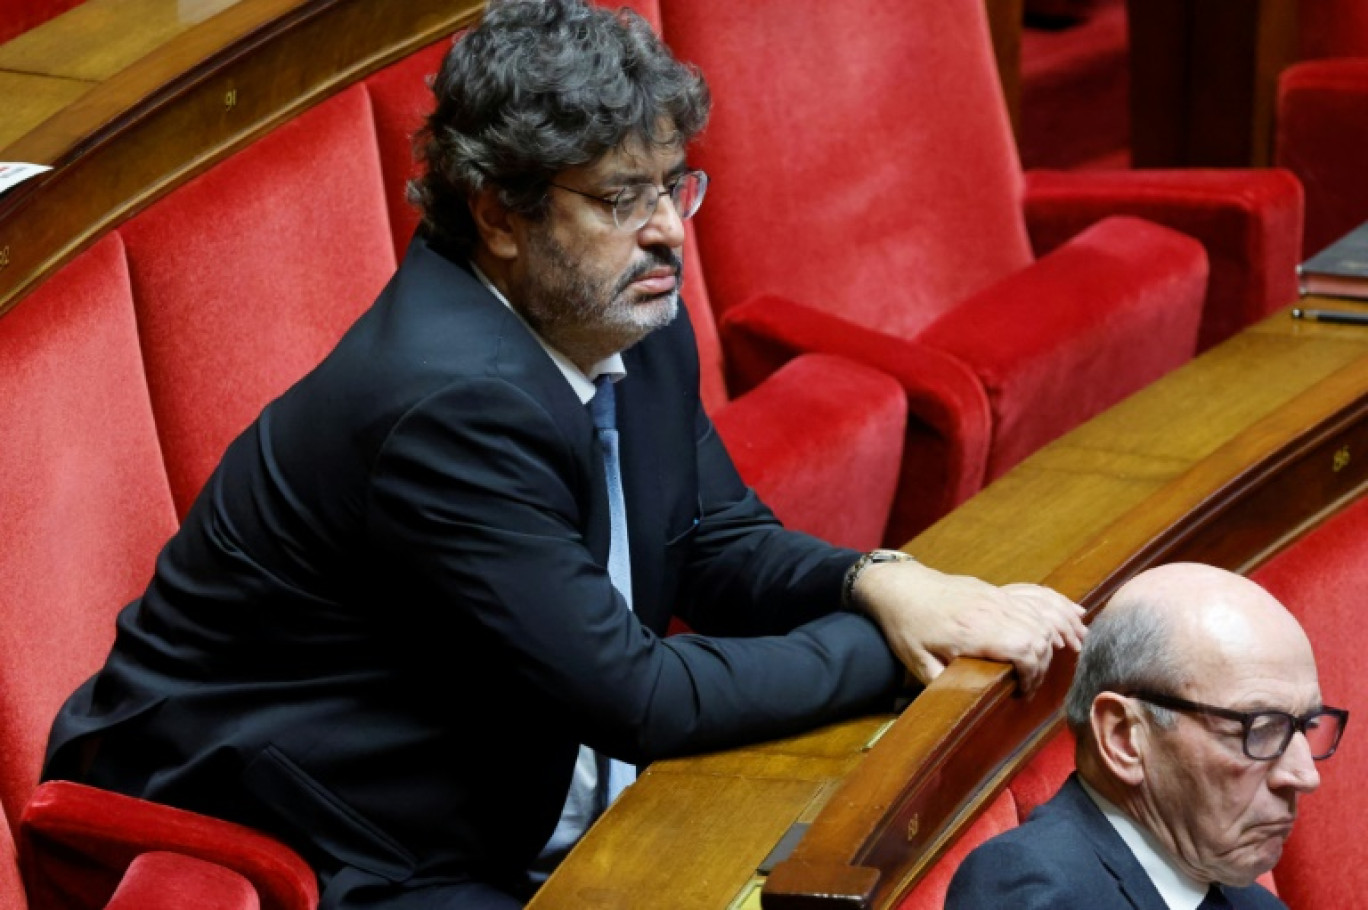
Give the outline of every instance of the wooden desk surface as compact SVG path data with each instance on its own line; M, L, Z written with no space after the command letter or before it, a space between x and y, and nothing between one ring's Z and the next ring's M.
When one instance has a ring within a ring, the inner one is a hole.
M1095 550L1114 546L1119 521L1146 513L1146 503L1256 424L1274 445L1281 431L1277 417L1289 404L1322 401L1327 416L1346 398L1368 389L1368 328L1310 324L1292 320L1284 310L1227 342L1040 451L910 543L908 549L939 569L976 575L995 582L1042 581ZM711 910L739 906L758 881L756 869L793 823L810 820L835 793L890 717L870 717L828 727L803 736L717 754L657 763L610 809L531 903L532 908L659 908ZM759 907L757 887L743 906ZM877 807L851 807L856 812L875 811Z

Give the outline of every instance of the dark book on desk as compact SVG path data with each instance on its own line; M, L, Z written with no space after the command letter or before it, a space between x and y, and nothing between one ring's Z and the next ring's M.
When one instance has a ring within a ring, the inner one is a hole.
M1360 299L1368 299L1368 222L1365 222L1298 266L1299 287L1302 294Z

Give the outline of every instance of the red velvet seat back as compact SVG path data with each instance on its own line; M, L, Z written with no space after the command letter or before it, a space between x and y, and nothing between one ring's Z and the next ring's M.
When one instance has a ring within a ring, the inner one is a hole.
M183 186L123 226L153 402L178 512L183 516L229 442L256 417L261 408L321 360L344 331L372 301L394 270L395 262L369 97L358 85L310 110Z
M1361 500L1278 555L1252 576L1288 606L1302 623L1315 651L1322 695L1327 704L1351 709L1351 720L1337 754L1320 764L1322 787L1300 803L1297 824L1276 870L1280 894L1290 907L1346 907L1346 896L1368 891L1368 840L1362 836L1363 819L1368 813L1368 738L1362 724L1368 697L1368 684L1360 668L1368 646L1368 629L1363 620L1364 591L1368 584L1368 500Z
M101 665L114 638L114 614L146 586L159 548L175 530L175 517L147 394L122 246L112 234L84 253L0 319L0 426L4 426L4 444L0 446L0 651L0 800L10 821L15 823L37 781L51 721L68 695Z
M715 303L724 311L759 293L770 292L816 306L895 335L911 336L961 299L1031 262L1021 208L1021 175L993 59L982 0L895 4L870 0L797 0L781 3L736 3L731 0L662 0L664 36L681 58L699 64L714 93L714 116L693 157L715 179L698 217L702 255Z

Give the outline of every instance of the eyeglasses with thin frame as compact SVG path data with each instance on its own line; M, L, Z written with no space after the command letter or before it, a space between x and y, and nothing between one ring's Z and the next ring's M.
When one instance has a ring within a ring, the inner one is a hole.
M1313 760L1328 759L1336 751L1349 716L1348 710L1324 706L1299 716L1278 710L1268 709L1244 712L1209 705L1147 691L1131 691L1125 695L1160 707L1183 712L1217 717L1241 723L1243 751L1248 758L1259 761L1271 761L1281 757L1296 731L1305 735Z
M641 184L627 186L608 196L602 196L552 182L551 186L610 206L618 229L630 232L638 231L648 223L655 213L660 197L667 192L681 220L687 220L697 212L705 196L709 181L708 175L700 170L684 172L664 187L653 184Z

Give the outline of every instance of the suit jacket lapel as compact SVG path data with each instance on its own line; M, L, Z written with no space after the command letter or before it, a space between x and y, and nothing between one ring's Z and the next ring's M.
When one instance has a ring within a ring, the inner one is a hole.
M1167 905L1138 861L1124 841L1102 812L1083 789L1074 773L1051 803L1058 803L1060 809L1073 815L1084 832L1102 864L1114 878L1118 889L1135 910L1167 910Z
M572 484L584 519L580 526L587 548L595 560L606 566L611 538L611 530L603 462L594 438L592 417L541 344L517 315L495 297L473 273L460 253L443 247L440 241L429 239L426 246L416 238L405 262L413 261L413 268L441 269L429 282L443 289L443 293L467 301L466 306L477 300L505 319L497 340L500 349L497 361L499 374L542 403L570 442L576 455L580 483ZM444 306L449 302L435 294L433 298ZM447 260L448 265L436 266L440 259ZM457 266L458 272L451 272L449 265Z

